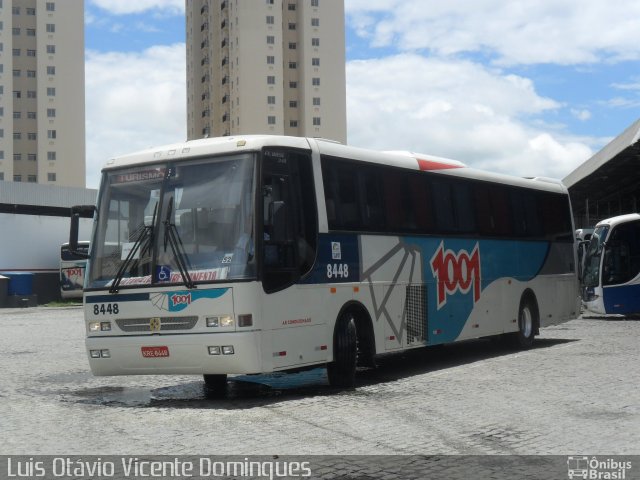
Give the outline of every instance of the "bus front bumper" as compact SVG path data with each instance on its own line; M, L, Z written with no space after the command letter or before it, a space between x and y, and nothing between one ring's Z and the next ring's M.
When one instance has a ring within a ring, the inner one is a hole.
M202 334L137 336L123 337L87 337L85 342L90 366L93 374L98 376L115 375L191 374L246 374L263 372L260 343L260 332Z

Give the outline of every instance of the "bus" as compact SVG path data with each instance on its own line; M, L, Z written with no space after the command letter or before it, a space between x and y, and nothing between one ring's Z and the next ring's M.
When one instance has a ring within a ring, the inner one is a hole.
M626 316L640 313L640 214L635 213L613 217L600 221L596 226L586 252L584 270L582 278L582 291L583 305L588 312L600 315L621 315Z
M76 251L72 252L69 247L69 243L62 244L60 250L60 290L62 299L78 298L82 298L85 274L89 245L89 241L77 241Z
M277 136L247 136L196 140L111 159L103 169L84 296L87 356L94 375L161 374L202 374L207 388L224 388L229 374L271 373L326 365L329 384L340 387L354 386L356 366L372 366L377 355L502 334L520 348L530 348L540 328L575 318L579 302L571 207L567 190L558 180L514 178L470 169L460 162L405 152L377 152L319 139ZM74 222L85 209L79 205L72 216L71 243L75 241Z

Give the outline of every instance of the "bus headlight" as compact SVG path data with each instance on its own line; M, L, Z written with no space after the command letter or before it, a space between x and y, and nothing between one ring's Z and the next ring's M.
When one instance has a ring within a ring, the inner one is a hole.
M233 327L235 323L233 315L221 315L217 316L206 317L206 327Z
M111 331L111 322L107 321L105 322L90 322L89 325L89 331L91 332L106 331Z

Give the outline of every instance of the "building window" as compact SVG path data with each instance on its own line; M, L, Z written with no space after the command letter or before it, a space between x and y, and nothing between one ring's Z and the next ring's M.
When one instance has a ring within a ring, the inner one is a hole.
M21 112L19 111L14 111L13 114L13 118L16 119L21 119Z
M298 101L292 100L289 103L289 107L292 108L297 108L298 105L297 102Z
M295 11L296 9L296 4L289 3L288 6L288 10L291 11Z
M22 180L22 176L18 174L13 176L13 181L16 182L21 182Z
M14 132L13 135L13 140L21 140L22 137L21 132Z
M53 2L47 2L46 5L46 10L50 12L56 11L55 10L55 3Z
M289 83L289 87L293 89L297 88L297 82L295 81L290 81Z
M22 30L18 27L13 27L12 30L12 34L15 36L20 35L21 31Z
M19 161L23 158L22 157L21 153L14 153L13 156L13 160L15 161Z
M31 111L27 113L27 118L30 119L36 119L36 112Z
M55 161L57 158L57 153L54 151L48 151L47 154L47 159L50 161Z
M12 9L12 14L15 15L19 15L20 13L20 7L16 6L13 6Z
M266 38L267 44L269 44L270 45L275 44L275 37L273 36L267 36Z
M46 24L46 32L49 33L55 33L55 24Z
M267 76L267 84L270 85L275 85L275 76Z
M316 126L320 126L321 124L321 118L319 117L313 117L313 125Z
M289 62L289 69L296 69L297 67L297 63L295 62Z
M321 104L321 102L320 97L313 97L313 106L320 106Z
M296 120L290 120L289 125L290 127L294 127L294 128L298 126L298 121Z
M311 25L314 27L319 27L319 18L312 18L311 21Z
M273 56L267 56L267 64L271 65L275 64L275 57Z
M276 123L276 117L274 116L268 116L268 124L271 125L275 125Z
M47 96L56 96L56 88L54 87L47 87Z
M47 74L50 75L55 75L56 73L56 67L54 66L47 66Z
M35 175L28 175L28 182L31 183L37 183L37 176Z
M55 54L56 50L56 46L54 45L47 45L46 48L48 54Z
M294 42L289 42L288 47L290 50L294 50L297 49L297 44Z
M296 30L296 24L292 22L291 22L289 23L288 24L288 29L291 30Z
M320 58L316 57L312 58L312 66L313 66L317 67L320 66Z
M56 182L56 173L48 173L47 176L47 180L50 182Z
M311 0L311 6L314 7L318 7L319 5L319 0Z
M0 181L4 181L4 172L0 172Z
M266 17L266 23L269 25L273 25L274 23L274 16L270 15Z
M35 8L31 8L27 7L26 10L26 14L31 16L35 16L36 14L36 10Z
M4 129L0 129L0 138L4 138Z
M320 39L318 38L312 38L312 46L315 47L319 47L320 43Z
M27 28L26 31L27 36L35 37L36 35L36 31L35 29Z
M275 105L276 101L276 97L274 96L268 96L267 99L267 103L270 105Z
M12 49L12 54L15 58L16 57L21 55L21 52L19 48L16 48Z
M56 117L56 109L54 108L48 108L47 111L47 116L48 118L52 118Z
M15 99L21 98L21 91L13 91L13 98L17 98Z
M29 90L28 92L27 90L27 98L33 99L37 98L37 93L38 92Z
M37 155L35 154L28 154L27 157L28 160L31 161L37 161Z
M266 0L266 4L268 5L272 5L274 4L274 0Z
M56 139L57 137L57 131L55 130L48 130L47 133L48 139Z
M312 79L312 85L315 86L320 86L320 79L319 77L315 77L313 78Z
M27 77L30 78L36 78L36 71L34 70L27 70Z
M28 140L32 140L33 141L37 140L37 133L33 132L29 132L31 133L28 133Z
M27 56L30 57L36 57L36 50L31 49L27 49Z

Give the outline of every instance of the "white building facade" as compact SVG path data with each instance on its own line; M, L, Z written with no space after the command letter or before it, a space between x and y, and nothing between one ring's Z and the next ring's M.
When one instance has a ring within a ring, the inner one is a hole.
M189 139L242 134L278 134L329 138L346 144L346 97L344 0L186 0L187 54L187 107Z
M84 9L84 0L0 0L0 180L80 187L85 185Z

